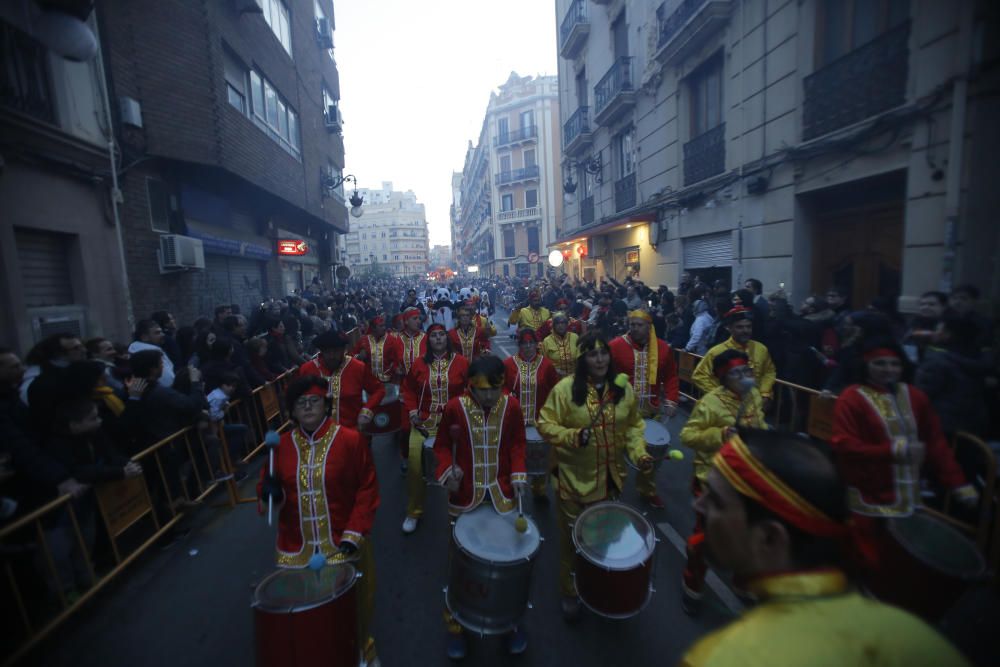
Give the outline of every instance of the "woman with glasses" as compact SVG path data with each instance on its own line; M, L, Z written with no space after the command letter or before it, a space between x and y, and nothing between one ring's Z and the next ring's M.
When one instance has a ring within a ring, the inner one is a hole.
M721 352L712 359L713 376L720 385L707 393L698 401L680 434L682 444L694 450L694 477L692 481L692 493L696 499L702 495L706 478L712 467L712 459L725 443L737 433L738 428L768 429L764 416L762 396L756 385L755 372L746 353L730 349ZM682 585L684 610L691 615L698 613L706 572L706 566L702 550L705 528L697 514L695 527L687 542L687 558Z

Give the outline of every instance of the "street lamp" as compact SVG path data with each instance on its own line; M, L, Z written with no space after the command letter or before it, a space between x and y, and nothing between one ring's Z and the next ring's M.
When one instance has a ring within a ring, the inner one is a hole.
M601 155L599 154L582 162L585 172L595 176L595 179L598 184L602 183L601 173L602 169ZM577 183L573 181L572 170L578 164L572 161L569 166L570 170L569 177L563 184L564 192L564 202L571 205L575 200L575 193L578 187Z
M548 254L548 262L552 267L556 268L560 266L565 259L561 251L554 249Z
M363 214L362 206L364 202L363 198L358 192L356 176L352 175L343 176L335 175L324 169L323 172L323 182L324 194L334 191L345 182L354 182L354 190L352 196L348 199L351 205L350 214L356 218L360 218Z

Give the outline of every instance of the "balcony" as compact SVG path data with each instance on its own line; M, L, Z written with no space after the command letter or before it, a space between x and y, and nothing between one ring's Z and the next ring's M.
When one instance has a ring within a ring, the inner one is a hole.
M526 208L498 212L497 221L500 223L507 223L533 220L541 218L542 214L542 208L538 206Z
M494 147L498 147L523 143L533 141L537 139L537 126L532 125L530 126L522 127L517 130L496 136L493 141Z
M732 0L683 0L676 10L668 16L661 16L662 7L657 11L658 21L658 35L656 59L664 65L680 61L701 47L707 39L724 26L729 19L732 8Z
M636 177L634 172L618 180L614 184L614 189L615 207L616 213L629 209L635 206L637 201L636 190Z
M565 154L572 157L578 155L590 147L592 143L592 134L588 119L589 106L580 106L564 124L563 133L563 148Z
M506 185L510 185L521 181L536 180L539 178L539 169L538 165L532 165L527 167L498 173L495 177L495 184L499 186Z
M695 183L717 174L722 173L725 169L725 122L684 144L684 186Z
M583 228L593 224L594 220L594 197L592 195L580 200L580 227Z
M632 62L633 58L629 56L623 56L618 58L609 70L594 88L595 110L594 120L599 125L608 125L632 110L635 105L636 94L633 88Z
M586 42L590 32L590 25L586 10L586 0L574 0L570 6L560 26L560 54L563 58L572 59L577 56Z
M803 140L809 140L855 123L901 105L906 102L906 87L908 75L908 42L911 24L907 22L884 33L872 41L835 60L804 79Z

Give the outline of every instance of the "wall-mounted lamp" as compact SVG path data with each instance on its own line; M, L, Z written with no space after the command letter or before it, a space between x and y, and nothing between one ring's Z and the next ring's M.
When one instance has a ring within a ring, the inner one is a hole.
M342 176L334 175L330 169L324 168L321 171L323 195L328 196L345 182L353 182L354 186L354 190L352 195L349 199L351 206L350 212L353 217L360 218L363 214L362 206L364 202L363 197L358 193L356 176L352 175Z
M572 204L575 200L575 195L578 185L573 179L572 171L578 164L583 166L586 173L594 175L597 184L602 184L602 166L601 155L599 152L597 155L579 163L571 162L569 165L569 178L563 183L564 193L564 199L567 204Z

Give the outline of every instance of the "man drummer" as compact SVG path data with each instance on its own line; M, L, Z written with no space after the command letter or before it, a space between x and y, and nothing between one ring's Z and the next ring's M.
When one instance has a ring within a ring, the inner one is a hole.
M504 388L514 397L518 399L526 429L535 427L538 414L552 389L560 379L551 361L538 353L538 343L534 330L524 328L517 333L518 353L503 360L505 371ZM547 502L548 474L531 477L532 492L536 501Z
M353 562L363 575L359 583L359 607L361 636L365 637L364 658L368 665L377 664L374 641L370 633L375 591L375 568L370 534L379 500L375 467L365 440L357 431L335 423L330 414L332 405L328 395L328 383L315 374L296 379L286 391L285 400L294 428L282 434L274 456L274 475L270 474L267 465L262 471L262 480L257 489L260 500L265 504L270 500L278 510L278 528L276 542L276 565L281 568L321 567L328 562Z
M538 289L533 289L529 292L527 305L515 309L511 314L508 320L508 324L516 324L518 329L527 328L538 330L550 317L550 311L541 304L541 295Z
M327 394L332 409L331 418L335 423L352 428L364 428L370 423L376 409L385 395L385 388L372 374L365 362L346 356L345 352L350 343L349 337L341 331L327 331L315 337L313 343L320 355L300 366L299 377L316 376L327 382ZM367 392L368 400L362 404L362 391Z
M848 532L847 492L828 456L803 437L781 432L752 431L730 436L714 458L705 482L705 492L694 505L705 531L704 549L713 566L732 572L738 585L758 599L758 604L739 619L699 640L680 661L682 667L740 667L747 665L794 667L805 665L932 665L936 667L964 667L968 664L958 651L923 622L902 610L864 597L851 587L841 564L842 543Z
M776 377L776 368L766 346L753 339L753 310L741 306L736 306L724 315L724 323L730 334L729 339L709 349L693 371L692 382L703 392L707 393L721 385L713 370L713 358L727 350L737 350L747 355L750 366L754 371L766 410L773 397L773 390Z
M552 332L541 341L541 353L552 362L559 377L566 377L573 374L579 354L577 346L578 334L569 330L569 316L563 311L558 311L552 315Z
M368 334L362 337L359 342L359 352L355 357L367 364L373 376L381 382L386 383L392 381L397 367L402 361L402 343L398 337L388 335L384 316L378 315L370 320Z
M610 344L611 355L617 369L627 374L637 396L641 417L654 420L672 417L676 413L679 390L677 370L672 351L666 343L657 337L650 314L642 310L634 310L628 315L629 329L627 333L612 340ZM664 509L664 504L656 489L655 470L637 474L636 482L641 499L653 509Z
M449 513L454 517L473 510L488 501L499 514L511 513L517 506L515 494L523 494L527 485L525 469L525 435L521 409L518 399L504 391L505 367L497 356L483 355L473 361L469 369L468 387L465 393L448 401L442 415L434 448L437 464L435 476L449 491ZM447 650L448 657L457 660L465 657L467 647L462 628L446 610L445 619L449 635ZM520 624L508 638L508 649L511 654L520 654L527 648L527 637Z
M467 358L470 362L477 357L484 353L489 352L491 344L487 332L474 323L474 308L470 302L466 302L458 308L458 324L447 333L454 349Z
M405 309L401 314L403 329L398 335L401 351L400 363L396 367L396 381L401 384L404 378L409 372L415 360L426 355L427 338L422 329L422 310L412 306ZM400 392L400 399L399 406L401 427L397 433L396 440L401 456L401 468L404 474L408 471L408 452L410 432L410 421Z

